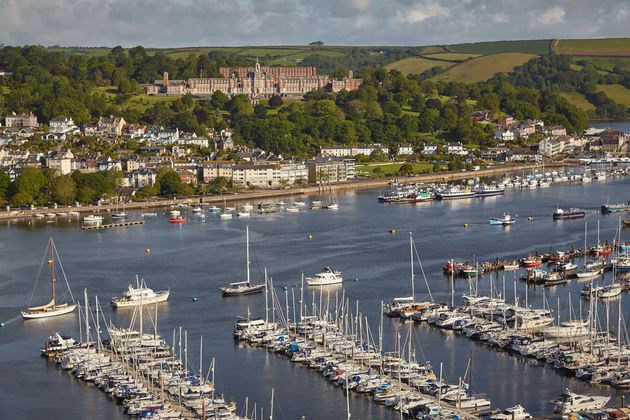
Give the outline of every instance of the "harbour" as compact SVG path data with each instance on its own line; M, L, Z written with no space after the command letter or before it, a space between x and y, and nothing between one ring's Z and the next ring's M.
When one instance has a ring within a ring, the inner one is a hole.
M619 215L602 215L599 208L610 197L625 199L629 179L621 177L590 184L564 184L541 189L507 190L504 195L474 200L432 201L413 206L384 206L376 201L378 190L365 190L338 192L339 209L332 211L309 211L254 214L248 220L208 218L172 227L163 211L140 226L98 231L80 238L80 221L57 218L54 222L11 222L2 227L7 238L2 244L7 263L0 274L0 313L6 321L26 305L38 267L40 255L33 255L30 263L17 263L29 245L46 242L48 236L55 236L70 283L76 292L85 288L105 301L123 290L137 272L157 290L171 289L171 297L158 308L161 327L166 331L183 326L194 337L204 336L204 360L213 357L230 372L221 374L219 390L242 405L246 397L267 407L272 386L275 390L277 402L286 418L340 418L346 414L345 395L322 378L272 354L258 349L236 346L231 333L236 319L249 313L262 314L265 300L259 295L222 299L218 288L244 273L244 232L249 225L252 244L252 278L260 279L266 266L283 301L285 292L299 294L301 272L314 273L329 265L343 271L344 283L333 290L359 302L362 313L369 318L371 330L377 331L380 303L409 292L409 257L407 232L413 232L425 274L436 302L451 302L451 283L441 267L450 258L484 261L506 260L529 255L534 249L543 252L584 248L584 221L588 223L589 246L594 244L598 220L601 240L611 242L618 232ZM460 334L421 323L413 326L417 358L442 366L450 384L464 376L471 353L474 361L473 387L489 397L494 408L505 408L520 404L535 416L550 415L553 408L547 403L568 387L579 393L612 396L611 404L618 404L623 393L608 386L594 386L558 373L555 369L484 347ZM121 408L92 388L77 385L77 381L35 356L44 339L56 330L78 337L76 316L66 315L45 321L11 322L0 330L3 368L15 379L27 369L39 385L63 382L72 410L96 412L104 418L126 418ZM543 293L553 308L557 299L567 302L569 292L576 302L584 283L574 281L550 288L529 286L527 299L532 307L541 307ZM395 418L399 415L353 392L348 401L353 418ZM409 325L385 317L384 348L395 349L397 334L405 335ZM580 207L588 210L585 219L554 221L551 215L558 208ZM41 410L43 406L23 407L8 399L19 390L4 389L0 401L12 413ZM490 226L488 220L506 211L519 215L519 222L506 228ZM129 322L133 311L113 311L105 306L103 314L121 326ZM469 289L470 280L458 277L453 280L457 304ZM489 295L488 274L479 280L479 293ZM517 297L524 303L526 282L517 282ZM311 288L304 300L319 299L318 287ZM609 305L611 323L617 322L616 303ZM627 294L622 295L622 311L627 315ZM140 214L128 210L130 221L140 220ZM609 282L612 272L605 272L602 281ZM600 303L600 314L606 313L605 303ZM418 300L423 295L418 277ZM193 345L189 357L198 358ZM514 281L509 273L508 291ZM514 273L519 276L526 271L520 268ZM262 372L253 379L251 371ZM532 221L523 220L524 215L533 217ZM561 308L562 320L568 309ZM89 260L89 269L81 267ZM621 237L627 242L627 231Z

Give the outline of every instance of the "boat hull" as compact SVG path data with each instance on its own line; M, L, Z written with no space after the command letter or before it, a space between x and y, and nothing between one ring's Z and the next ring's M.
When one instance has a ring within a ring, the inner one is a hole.
M72 312L76 308L77 304L71 304L55 310L55 309L49 311L27 312L22 311L22 317L25 319L35 319L46 318L63 315Z
M142 299L142 304L151 304L165 302L168 298L170 294L170 291L163 291L161 292L156 292L156 296L152 298ZM140 304L140 300L126 300L122 301L118 300L112 300L112 306L116 308L127 307L134 307Z
M252 286L253 287L243 288L242 290L226 288L221 289L222 296L226 297L230 297L244 295L254 294L259 293L264 289L265 285L263 283L262 285Z

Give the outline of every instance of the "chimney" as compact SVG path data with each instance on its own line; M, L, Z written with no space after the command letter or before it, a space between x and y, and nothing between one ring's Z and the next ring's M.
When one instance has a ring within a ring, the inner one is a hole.
M168 87L168 72L165 71L163 74L163 84L165 88Z

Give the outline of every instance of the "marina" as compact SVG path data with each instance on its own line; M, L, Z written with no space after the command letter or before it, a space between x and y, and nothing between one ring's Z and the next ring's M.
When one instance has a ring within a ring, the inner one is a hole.
M245 235L248 224L254 249L249 258L255 278L264 277L265 267L273 281L278 302L276 316L290 308L288 319L297 320L301 299L309 306L326 307L334 325L335 294L353 302L344 309L356 319L355 301L359 300L364 338L368 324L374 346L378 340L381 301L389 302L397 296L409 296L409 244L405 233L413 232L421 266L415 258L417 280L416 305L432 302L423 285L422 271L431 289L435 310L463 306L472 285L477 284L477 295L523 305L552 312L550 325L547 316L526 318L529 325L545 324L540 331L569 320L588 320L588 306L597 306L598 337L618 344L618 313L628 314L628 294L622 291L617 299L585 299L579 294L587 283L576 280L546 287L518 280L527 273L525 263L551 268L559 250L572 252L575 266L583 265L585 220L588 224L589 258L614 258L622 249L618 238L620 221L617 215L602 215L599 209L608 197L624 198L628 186L626 177L610 177L600 183L553 185L549 188L508 189L501 195L471 200L430 201L417 206L384 206L376 201L376 190L350 191L336 194L340 207L334 212L308 210L318 196L308 197L300 213L290 215L282 210L261 214L254 211L246 221L235 218L223 222L201 206L205 221L192 218L192 208L180 210L180 216L192 219L188 223L170 228L166 222L169 213L160 212L135 229L109 229L80 237L80 222L55 218L54 222L6 223L3 228L12 245L4 248L7 265L0 284L5 297L0 306L2 320L10 320L25 304L33 286L13 279L31 278L39 271L36 262L25 266L15 263L28 245L54 235L73 289L89 288L91 294L112 297L127 288L131 272L148 279L153 290L170 290L169 301L158 304L159 331L169 332L184 325L190 338L204 336L204 361L216 357L222 392L242 407L246 397L268 410L271 387L275 388L275 401L287 418L342 418L346 413L346 395L322 376L299 366L304 364L253 347L235 345L233 335L234 320L249 313L253 316L265 315L263 294L222 299L217 290L242 271ZM383 321L383 349L391 353L404 349L404 359L409 361L409 341L418 364L430 363L437 378L441 363L446 383L457 387L460 378L468 378L467 367L472 355L473 392L486 395L494 412L520 405L531 416L553 415L554 406L550 403L569 387L574 394L610 397L607 407L619 406L624 390L611 384L595 385L547 362L500 349L474 337L493 331L481 330L489 319L475 319L476 329L441 329L426 321L414 322L385 317ZM125 418L124 406L118 406L94 388L74 385L80 382L55 367L33 357L47 336L58 330L63 336L79 337L76 312L45 321L9 322L0 330L3 369L14 378L27 369L35 379L29 386L41 389L55 383L64 383L65 397L74 410L101 413L106 418ZM399 418L399 413L354 390L347 395L352 418ZM301 273L317 274L328 265L344 273L344 283L335 285L304 287L304 298L300 298ZM130 325L132 311L102 308L102 320L121 326ZM11 413L34 413L43 406L22 407L9 398L16 391L2 389L0 403ZM552 213L558 208L582 208L587 212L583 220L553 220ZM447 260L470 261L466 276L443 275L442 266ZM508 212L520 221L504 228L488 226L488 220ZM505 289L501 270L478 272L477 265L498 261L512 271L506 272ZM610 285L613 273L610 268L591 280L596 287ZM127 221L139 220L140 214L127 208ZM198 360L199 353L190 345L189 359ZM45 287L39 286L35 297L47 296ZM627 231L621 230L621 245L629 241ZM597 221L600 225L600 248L596 239ZM581 325L573 325L573 335L583 331ZM564 330L548 330L548 336L562 334ZM601 335L607 322L612 335ZM89 252L90 268L84 267ZM395 375L385 372L397 384Z

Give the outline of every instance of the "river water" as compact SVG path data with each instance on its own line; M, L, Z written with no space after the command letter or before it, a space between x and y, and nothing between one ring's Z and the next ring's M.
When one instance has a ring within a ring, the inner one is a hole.
M483 261L527 255L534 248L542 252L584 245L584 220L553 222L551 215L556 206L587 208L588 243L596 241L598 222L601 240L613 240L619 219L618 215L600 215L597 210L604 201L630 200L630 177L583 185L567 185L535 190L507 191L504 196L481 199L390 206L376 201L378 190L340 192L341 208L335 211L303 209L300 213L253 214L251 219L223 221L209 215L205 221L194 220L184 225L169 225L165 211L143 225L100 231L81 231L77 220L9 222L0 227L0 321L10 320L26 306L34 289L31 305L46 303L49 292L44 255L49 237L53 236L76 299L85 287L105 304L132 283L137 273L155 290L172 289L169 302L159 307L158 329L169 341L174 327L188 329L189 361L198 370L199 337L204 335L204 369L215 356L217 389L242 407L245 397L268 410L271 388L275 388L275 418L344 418L346 402L342 392L311 371L261 349L241 348L232 340L232 328L237 316L248 313L263 316L264 295L225 299L218 292L219 286L245 278L245 226L250 227L253 277L258 280L266 266L282 299L285 285L291 302L293 292L298 299L301 271L310 276L329 264L343 272L346 297L359 301L360 311L368 317L374 336L378 330L380 301L410 294L408 232L413 232L426 277L436 301L451 301L450 281L442 274L441 265L450 257ZM0 418L81 418L108 419L125 418L121 408L94 387L82 383L39 356L39 347L53 330L78 336L78 317L74 314L50 319L8 322L0 331ZM385 341L390 350L397 332L404 338L411 330L417 359L430 360L437 371L441 363L446 377L455 384L472 357L472 389L487 394L495 407L503 408L520 403L536 416L552 413L548 402L568 386L576 391L619 396L611 387L594 387L561 375L549 367L489 349L458 335L424 326L415 326L385 319ZM549 305L555 309L559 298L562 316L567 316L570 296L574 313L579 311L579 284L575 279L569 285L552 288L530 287L526 296L530 305L540 308L544 292ZM352 394L350 403L353 419L394 419L393 413L361 396ZM488 219L508 211L520 220L509 228L488 225ZM129 324L131 311L106 309L104 314L119 326ZM456 299L470 287L466 280L455 280ZM418 296L426 294L426 285L416 265ZM506 298L513 299L513 273L506 276ZM617 304L617 300L608 307L611 326L617 323ZM630 299L623 297L623 316L627 323ZM525 301L525 283L517 281L520 300ZM487 276L479 281L481 291L488 291L490 282ZM501 276L494 283L501 291L504 282ZM140 219L140 213L130 213L130 220ZM589 303L583 300L584 314Z

